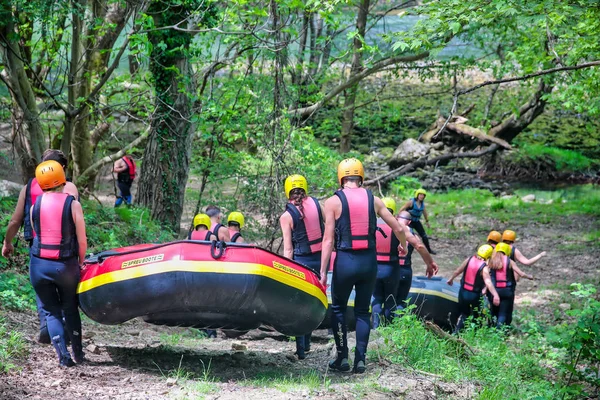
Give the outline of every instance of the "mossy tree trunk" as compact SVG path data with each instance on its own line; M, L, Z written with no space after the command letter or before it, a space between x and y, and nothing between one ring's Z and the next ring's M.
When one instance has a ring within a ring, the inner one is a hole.
M155 112L151 121L151 128L148 143L145 149L137 200L140 205L147 207L151 210L151 217L157 220L165 226L178 232L183 209L184 195L188 177L191 149L191 141L194 127L191 121L192 113L192 71L188 59L188 51L192 37L190 33L169 29L149 31L148 38L151 44L150 65L156 98ZM147 13L152 16L156 27L174 26L185 18L185 9L168 1L152 1Z

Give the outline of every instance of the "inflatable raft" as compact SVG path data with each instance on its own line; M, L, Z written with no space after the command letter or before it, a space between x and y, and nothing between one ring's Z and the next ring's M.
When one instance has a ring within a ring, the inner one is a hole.
M119 324L139 316L151 324L246 331L265 325L287 335L303 335L315 329L323 320L327 307L326 294L316 275L309 269L293 261L252 245L197 241L178 241L159 245L144 244L107 251L88 258L84 264L78 291L81 309L90 319L103 324Z
M458 291L459 285L448 286L444 278L436 276L430 279L424 276L413 276L410 290L407 299L408 302L415 305L415 313L422 318L434 322L439 326L446 329L451 329L456 322L459 313L458 308ZM347 328L354 331L356 322L354 312L354 303L355 293L353 289L348 300L348 307L346 313ZM319 328L328 330L331 326L331 308L328 308L327 314ZM326 291L329 305L331 305L331 282L332 272L328 272L328 286Z

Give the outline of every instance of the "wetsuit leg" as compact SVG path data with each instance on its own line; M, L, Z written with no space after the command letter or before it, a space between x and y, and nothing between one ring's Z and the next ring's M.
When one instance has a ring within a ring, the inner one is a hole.
M378 270L374 289L371 304L372 307L373 329L377 329L383 317L383 305L385 297L384 292L384 283L383 278L387 265L378 263Z
M401 310L405 308L406 304L405 302L408 296L412 283L412 276L413 274L411 266L401 265L398 270L399 270L399 279L397 288L396 293L396 309Z
M398 263L392 263L386 264L378 263L378 268L377 279L373 298L379 297L378 304L381 309L380 314L380 322L382 323L391 321L392 312L395 310L397 303L396 294L400 277L400 269ZM373 306L374 323L377 319L375 315L375 309ZM378 328L374 324L373 329ZM380 293L376 294L379 289ZM378 290L378 284L380 287Z
M321 252L317 252L310 255L306 255L302 256L294 255L294 260L300 263L305 266L312 271L319 275L320 269L321 256ZM305 358L305 353L310 350L310 344L312 332L305 335L296 337L296 353L299 359Z
M478 316L479 312L481 293L472 292L465 290L461 288L459 292L458 300L459 300L459 315L455 331L456 334L464 327L464 323L467 318L471 315Z
M47 344L51 343L46 321L46 314L43 308L43 304L36 293L36 301L38 316L40 324L38 339L39 343Z
M500 299L500 305L498 308L497 323L497 327L499 328L505 325L510 325L512 321L512 315L514 306L514 302L515 294L512 288L504 288L500 289L497 289Z
M33 286L42 303L45 312L48 329L52 342L58 355L60 365L73 366L71 356L66 347L65 334L62 318L64 310L70 332L77 332L80 346L81 336L81 323L77 308L76 288L79 281L79 267L76 259L61 261L48 260L32 256L30 263L30 278Z
M332 279L332 325L338 353L338 357L347 358L348 351L347 338L347 328L345 322L345 313L349 296L353 286L355 290L356 337L357 339L354 363L365 360L370 331L370 304L376 280L377 272L376 252L372 250L360 250L358 251L338 251Z
M420 220L412 220L410 226L417 232L426 248L431 254L432 252L429 240L424 228Z
M119 189L120 193L120 197L116 200L115 206L119 206L124 200L128 205L132 203L131 202L132 198L130 190L132 185L132 182L125 182L117 181L117 185Z

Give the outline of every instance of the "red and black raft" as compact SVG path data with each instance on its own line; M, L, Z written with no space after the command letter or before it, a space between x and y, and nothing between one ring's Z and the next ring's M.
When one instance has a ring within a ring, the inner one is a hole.
M103 324L118 324L140 316L150 324L245 331L264 325L290 336L307 334L319 326L327 310L327 297L317 275L300 264L271 252L252 245L198 241L178 241L159 245L145 244L121 248L104 252L86 259L78 290L81 309L90 319Z

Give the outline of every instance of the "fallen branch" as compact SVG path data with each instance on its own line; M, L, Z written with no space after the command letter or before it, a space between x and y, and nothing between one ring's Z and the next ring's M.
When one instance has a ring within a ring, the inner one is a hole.
M451 335L443 330L437 325L429 321L425 321L424 324L426 329L427 329L433 333L437 336L441 338L457 344L464 350L466 355L471 355L475 355L475 351L462 339L458 337ZM468 351L469 354L465 351Z
M98 170L105 165L113 162L118 159L122 157L131 149L137 146L145 144L146 139L147 140L150 130L150 125L138 138L137 138L123 148L119 151L113 154L104 157L100 159L93 164L89 167L81 174L76 178L75 185L80 186L85 185L87 179L90 174Z
M509 143L502 139L492 136L487 135L486 133L479 129L464 124L448 123L446 128L457 133L473 137L483 141L495 143L504 148L508 150L512 149L512 147Z
M495 143L480 151L474 152L451 153L440 155L440 156L429 159L425 156L413 162L393 170L381 176L374 179L368 180L363 183L366 186L370 186L378 182L385 183L395 178L400 175L408 172L420 167L423 167L429 165L434 165L442 161L446 161L458 158L477 158L494 152L498 150L500 146Z

